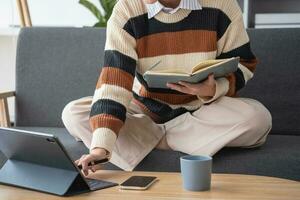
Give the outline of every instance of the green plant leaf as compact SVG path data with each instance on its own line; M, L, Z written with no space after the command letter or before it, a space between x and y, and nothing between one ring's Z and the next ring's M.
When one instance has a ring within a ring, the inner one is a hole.
M115 0L108 0L108 11L106 15L106 16L108 20L111 16L113 11L113 9L117 1Z
M105 12L106 14L109 10L108 4L107 0L99 0L100 5L101 5Z
M79 3L85 7L93 13L95 17L99 20L103 20L103 16L101 14L100 10L92 3L87 0L80 0Z
M108 0L108 6L111 11L115 5L117 1L115 0Z
M93 3L88 0L80 0L79 3L81 4L89 10L95 15L98 20L98 21L95 25L94 23L94 27L106 27L108 19L111 17L113 9L117 1L118 0L99 0L100 5L103 9L105 13L102 13Z
M97 22L96 25L95 23L93 27L106 27L107 25L107 23L105 22Z
M108 7L110 11L112 11L117 1L115 0L109 0L108 3Z

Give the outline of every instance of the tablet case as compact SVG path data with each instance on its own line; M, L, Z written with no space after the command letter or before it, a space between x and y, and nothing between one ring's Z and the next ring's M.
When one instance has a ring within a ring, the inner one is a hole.
M0 129L0 130L0 149L7 158L5 163L0 170L0 183L1 183L44 192L63 196L67 196L91 191L87 183L73 163L60 143L58 139L51 135L39 134L33 134L30 132L20 132L12 130ZM115 186L116 184L114 183L103 181L103 185L100 189Z

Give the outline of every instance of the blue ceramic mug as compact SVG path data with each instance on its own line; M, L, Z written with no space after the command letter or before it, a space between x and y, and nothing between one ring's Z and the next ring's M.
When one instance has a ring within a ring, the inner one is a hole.
M181 168L181 172L183 180L183 185L184 189L191 191L205 191L210 190L211 184L212 159L212 157L208 156L198 156L189 155L185 156L182 156L180 159Z

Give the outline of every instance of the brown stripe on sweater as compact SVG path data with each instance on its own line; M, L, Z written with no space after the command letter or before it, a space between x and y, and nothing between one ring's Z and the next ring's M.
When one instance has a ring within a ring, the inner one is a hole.
M258 63L258 60L256 59L249 59L251 60L245 59L240 59L240 63L246 67L252 72L254 72Z
M133 90L132 89L134 77L130 74L120 69L111 67L105 67L103 68L97 84L95 89L99 89L103 84L115 85L126 89L129 91Z
M228 79L229 83L229 89L226 95L227 96L232 97L236 96L236 78L234 73L229 74L226 78Z
M115 132L117 134L118 134L120 130L124 123L123 121L117 118L112 115L106 114L98 114L100 115L96 115L90 118L89 122L92 129L94 131L98 128L108 128Z
M177 94L173 94L159 93L151 92L147 91L145 87L142 86L139 92L139 96L140 96L148 98L156 99L160 100L169 104L177 105L182 104L186 104L198 99L195 95Z
M217 34L215 31L199 30L186 30L188 31L171 32L167 32L155 34L143 37L137 40L137 49L138 57L141 58L151 57L172 54L180 54L198 52L206 52L215 51L217 48ZM161 44L163 40L163 46Z

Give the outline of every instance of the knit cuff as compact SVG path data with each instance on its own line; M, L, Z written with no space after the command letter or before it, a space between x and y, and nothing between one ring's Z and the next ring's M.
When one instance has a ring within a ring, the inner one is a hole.
M117 138L116 133L115 133L111 130L107 128L97 128L93 133L92 141L91 145L90 150L92 150L95 148L101 148L105 149L111 154L115 144Z
M229 81L225 78L218 78L216 81L216 91L215 95L211 98L206 98L199 96L197 97L205 104L207 104L212 102L216 100L221 97L226 95L229 89Z

